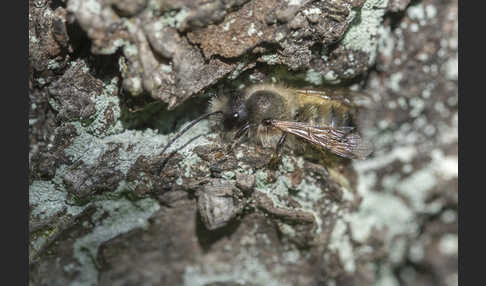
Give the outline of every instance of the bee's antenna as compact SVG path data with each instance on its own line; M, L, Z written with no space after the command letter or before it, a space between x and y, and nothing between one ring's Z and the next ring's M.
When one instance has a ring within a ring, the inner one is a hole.
M180 131L171 139L169 141L163 149L161 153L159 154L164 154L167 149L181 136L196 124L202 120L212 115L219 114L217 113L222 113L222 111L216 111L210 113L204 114L194 120ZM161 169L163 169L166 164L168 160L171 156L167 156L164 160L162 164Z

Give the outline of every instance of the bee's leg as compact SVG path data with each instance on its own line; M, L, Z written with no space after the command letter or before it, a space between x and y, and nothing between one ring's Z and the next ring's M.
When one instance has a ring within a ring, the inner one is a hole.
M277 168L279 163L280 163L280 155L281 149L284 143L288 133L284 132L278 142L276 146L275 153L273 154L271 159L268 165L269 165L269 168L274 169L276 169Z
M278 144L277 142L276 151L275 153L278 157L280 154L280 152L283 145L285 141L287 134L288 133L284 132L283 133L280 139L279 140Z
M241 137L247 132L250 126L250 125L251 124L247 123L241 127L235 134L234 136L234 140L238 140Z
M336 121L337 119L335 112L334 107L331 105L329 113L329 117L330 127L335 128L337 125Z
M250 124L249 123L245 123L235 134L233 139L233 143L229 146L229 150L228 151L232 150L240 141L240 140L243 136L243 135L247 134L248 130L250 126Z

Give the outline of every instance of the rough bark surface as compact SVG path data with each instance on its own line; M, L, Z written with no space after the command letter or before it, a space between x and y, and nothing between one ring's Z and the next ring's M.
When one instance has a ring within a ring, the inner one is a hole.
M201 1L171 0L29 0L29 177L30 285L457 285L458 129L457 0L323 0L319 1L227 0ZM219 92L261 82L273 82L299 87L340 85L369 93L377 104L369 111L371 123L362 132L375 143L375 152L367 160L325 165L285 152L276 170L268 167L273 151L245 143L229 148L206 119L184 135L164 154L160 153L164 145L188 122L205 112L209 99Z

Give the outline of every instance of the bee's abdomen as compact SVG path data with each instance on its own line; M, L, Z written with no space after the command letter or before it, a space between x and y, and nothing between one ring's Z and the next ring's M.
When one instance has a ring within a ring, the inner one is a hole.
M296 121L307 122L315 126L329 126L336 127L353 126L353 116L351 111L348 107L335 103L330 102L323 104L305 104L302 108L298 109Z

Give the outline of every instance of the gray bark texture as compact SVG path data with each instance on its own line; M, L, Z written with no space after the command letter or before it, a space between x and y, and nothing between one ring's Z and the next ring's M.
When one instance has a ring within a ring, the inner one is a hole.
M263 285L458 285L458 0L132 0L29 0L29 285ZM375 104L367 109L367 123L360 131L374 144L374 153L364 160L317 161L285 150L275 168L269 166L274 150L243 141L239 145L223 140L212 119L201 121L162 154L162 147L191 121L206 112L213 96L257 83L274 83L296 88L343 87L368 94Z

